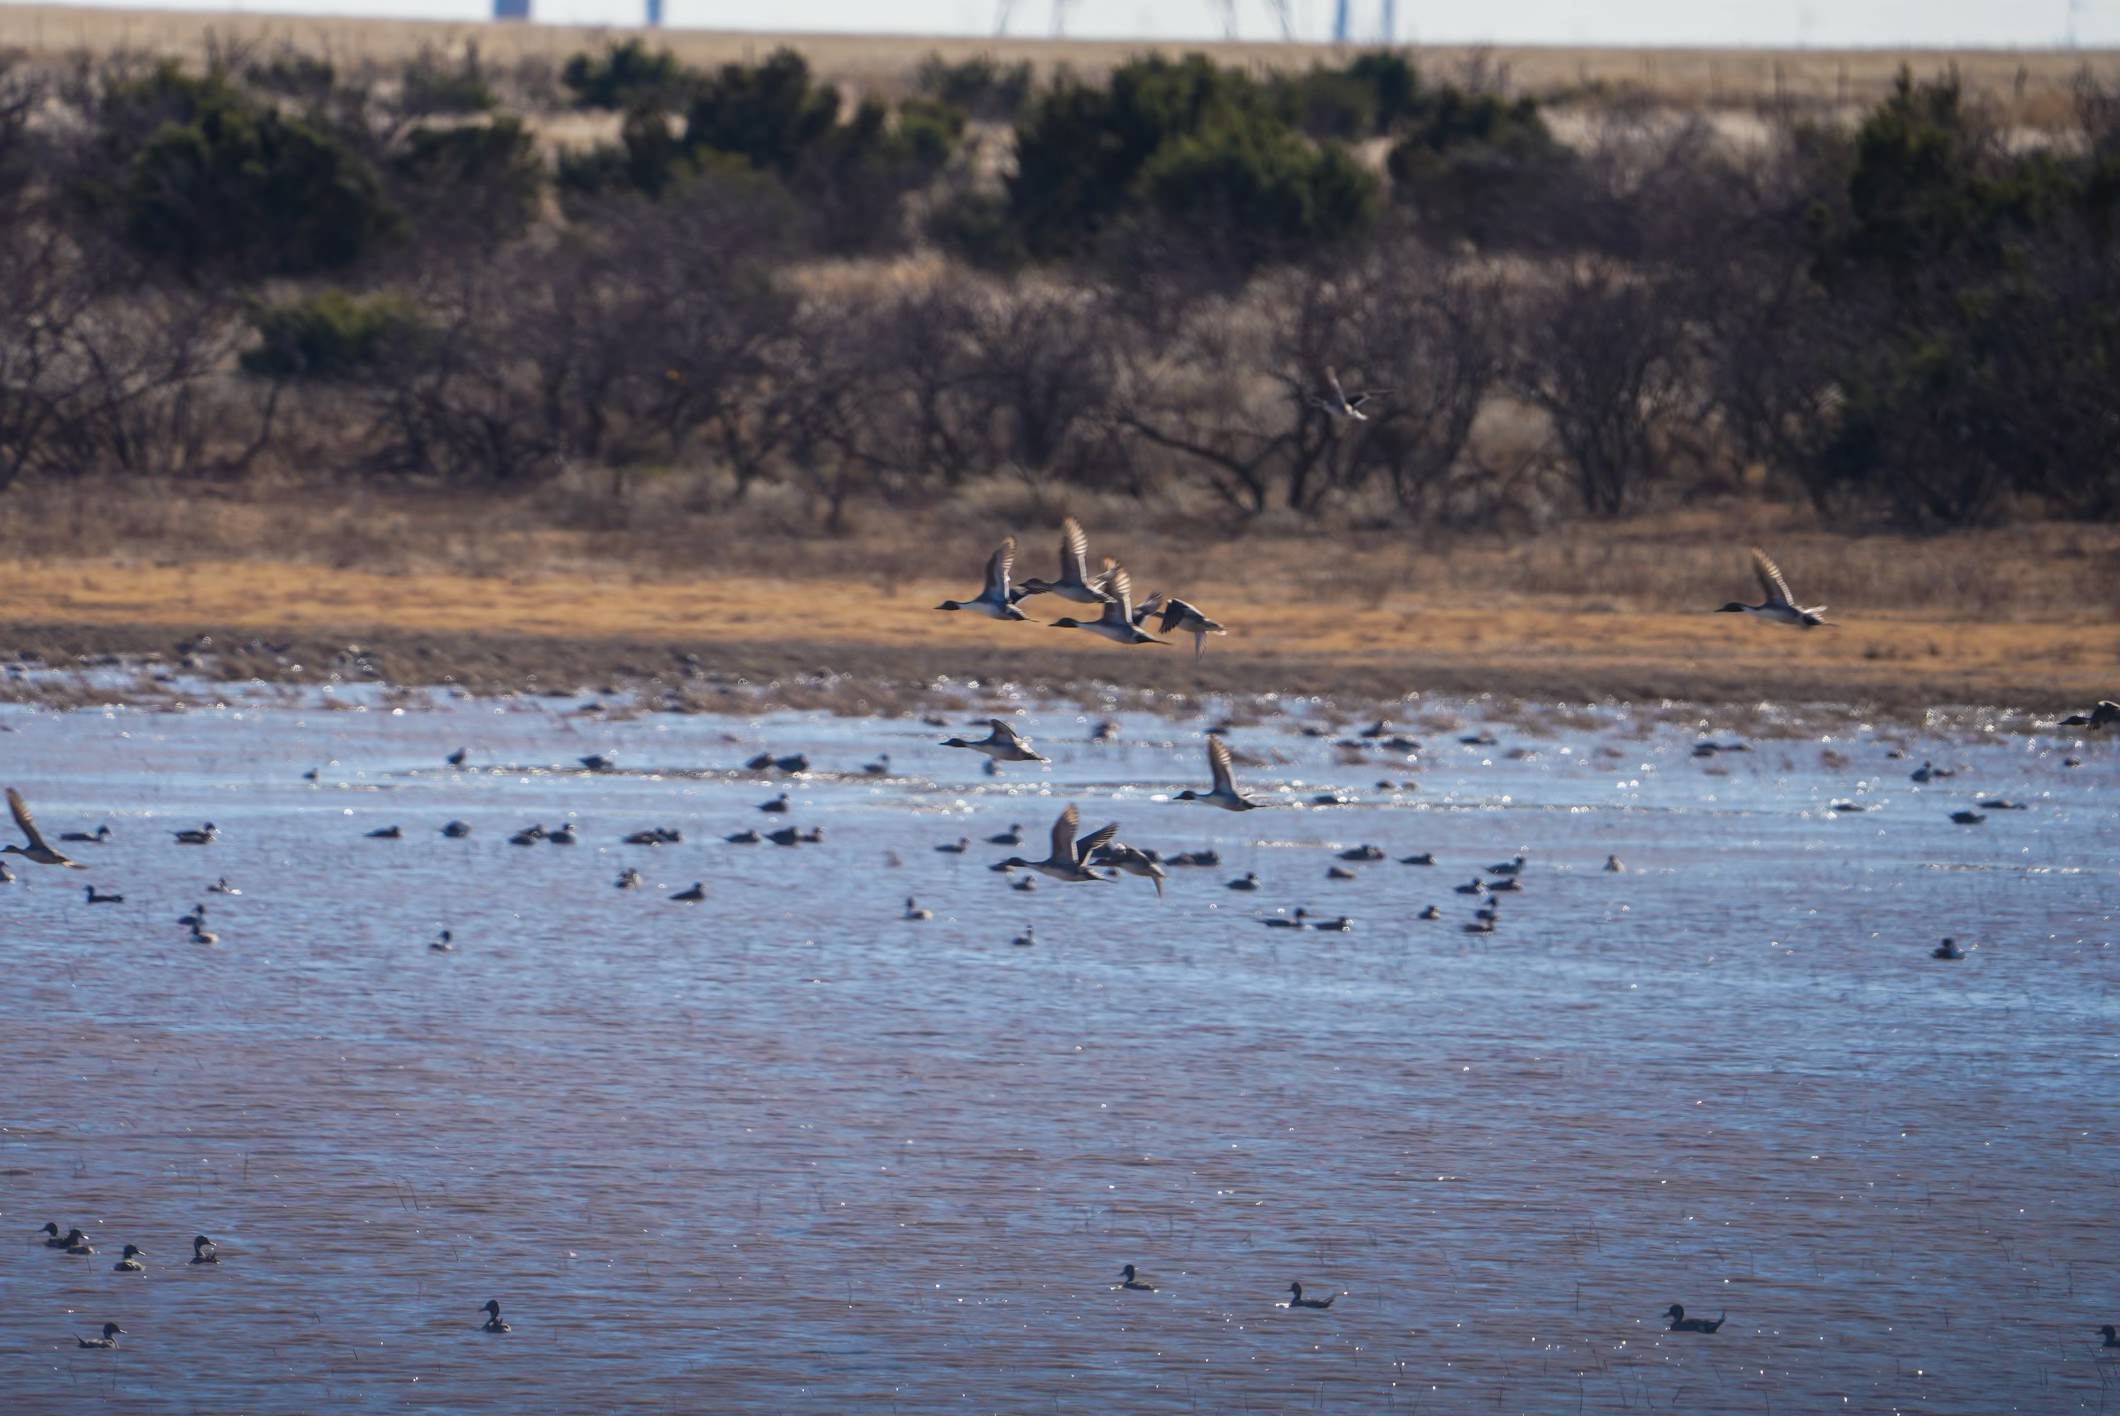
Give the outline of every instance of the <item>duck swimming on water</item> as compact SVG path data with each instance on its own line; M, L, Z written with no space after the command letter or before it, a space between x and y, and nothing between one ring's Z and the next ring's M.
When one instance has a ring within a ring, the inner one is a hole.
M1129 1263L1122 1267L1120 1288L1134 1291L1157 1292L1156 1286L1138 1273L1135 1264Z
M510 1324L501 1317L500 1306L496 1300L490 1300L480 1310L488 1314L487 1320L482 1324L481 1331L496 1334L504 1334L511 1331Z
M1683 1331L1710 1334L1716 1332L1726 1319L1726 1313L1713 1320L1698 1318L1687 1318L1682 1305L1673 1303L1664 1314L1670 1320L1666 1331L1678 1332Z
M85 902L91 905L124 903L124 898L123 894L98 893L94 885L85 886Z
M1308 1298L1303 1297L1303 1286L1298 1282L1292 1282L1289 1291L1291 1295L1288 1306L1292 1308L1325 1309L1330 1307L1338 1295L1330 1295L1322 1299Z
M79 1349L115 1349L118 1345L115 1337L124 1331L118 1324L109 1322L103 1325L101 1337L92 1338L76 1337Z
M140 1273L145 1272L145 1266L137 1260L144 1256L136 1245L128 1244L124 1247L122 1257L113 1267L115 1272Z
M203 1235L196 1235L193 1241L193 1256L189 1262L194 1265L215 1265L219 1263L216 1242Z

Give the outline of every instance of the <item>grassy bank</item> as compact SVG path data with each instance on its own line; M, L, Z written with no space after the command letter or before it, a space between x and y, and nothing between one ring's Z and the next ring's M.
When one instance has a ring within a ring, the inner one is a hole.
M1093 555L1120 557L1143 592L1162 588L1193 600L1232 627L1197 663L1186 645L1121 650L1089 636L934 614L939 599L974 593L985 554L1010 530L1022 539L1018 575L1052 574L1059 510L998 489L931 511L866 510L845 537L817 538L795 506L690 511L678 500L559 489L516 500L254 489L226 495L160 487L21 489L0 521L0 645L57 662L76 654L161 652L194 633L271 645L230 660L230 674L302 678L330 672L355 641L381 676L405 683L453 680L484 690L656 680L791 680L822 669L848 674L881 694L948 678L1006 679L1065 693L1097 681L1170 693L1322 693L1352 704L1427 692L1531 697L1852 703L1903 716L1937 704L1992 703L2050 712L2113 694L2120 653L2115 584L2120 528L2046 524L1933 537L1820 530L1797 510L1739 500L1620 522L1570 525L1526 539L1152 516L1120 500L1074 504L1091 531ZM1727 599L1754 596L1743 548L1755 539L1771 548L1802 598L1829 603L1840 628L1797 634L1710 612ZM1050 600L1031 604L1036 620L1064 613Z

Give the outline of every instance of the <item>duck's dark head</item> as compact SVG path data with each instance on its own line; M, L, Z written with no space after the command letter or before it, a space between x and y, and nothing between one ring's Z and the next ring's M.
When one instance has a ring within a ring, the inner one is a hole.
M106 1339L123 1333L123 1329L117 1324L113 1322L107 1322L102 1329L103 1335Z
M1674 1303L1666 1310L1665 1316L1674 1321L1683 1320L1684 1312L1682 1305Z
M1012 856L999 863L995 868L1000 870L1015 869L1029 869L1033 863L1018 856Z
M1290 1286L1289 1291L1294 1298L1300 1299L1303 1290L1300 1282L1292 1282Z
M491 1317L498 1318L500 1311L500 1306L496 1299L489 1299L480 1311L487 1313Z
M1735 612L1744 612L1750 607L1738 602L1728 602L1717 611L1722 613Z
M1073 617L1063 617L1051 623L1050 627L1065 628L1085 627Z
M69 1230L65 1238L69 1244L86 1244L88 1236L77 1227Z
M964 608L961 603L953 600L946 600L940 604L936 608L941 611L959 611Z
M944 741L940 745L949 747L966 748L974 745L960 737L953 737Z
M195 1254L206 1248L215 1247L215 1241L202 1234L194 1236L193 1245Z
M1175 799L1182 801L1202 800L1203 795L1191 789L1187 789L1180 792Z
M1136 1266L1131 1263L1124 1265L1121 1272L1122 1278L1126 1281L1130 1282L1134 1280L1136 1276Z
M2108 1343L2113 1343L2120 1340L2120 1333L2112 1323L2101 1326L2098 1330Z
M38 1232L57 1237L60 1232L57 1225L53 1222L47 1222Z

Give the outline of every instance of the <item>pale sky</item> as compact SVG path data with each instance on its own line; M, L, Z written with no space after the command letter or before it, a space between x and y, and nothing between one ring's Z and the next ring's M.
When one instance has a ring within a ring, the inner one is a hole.
M2082 47L2120 47L2120 0L2006 0L1709 0L1490 0L1486 3L1397 0L1400 41L1703 46L1932 47L2045 47L2063 44L2073 17L2075 37ZM665 23L671 27L982 35L993 30L997 0L896 0L887 9L869 0L785 0L769 5L712 0L665 0ZM1067 0L1067 33L1084 38L1207 38L1221 35L1221 11L1208 0ZM255 0L241 4L185 4L171 8L474 20L490 14L490 0ZM532 0L537 18L575 24L633 24L643 15L644 0ZM1335 0L1289 0L1299 39L1328 39ZM1052 31L1054 0L1015 0L1010 33L1041 36ZM1265 40L1279 34L1265 0L1238 0L1239 37ZM1352 0L1356 40L1376 38L1380 0ZM73 0L113 8L148 8L148 0Z

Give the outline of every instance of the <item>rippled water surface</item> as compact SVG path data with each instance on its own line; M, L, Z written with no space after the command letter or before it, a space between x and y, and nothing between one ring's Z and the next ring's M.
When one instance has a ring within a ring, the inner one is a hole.
M1128 716L1110 744L1073 708L1031 708L1021 725L1055 761L990 777L916 719L561 718L562 706L458 701L401 712L258 705L183 712L5 712L0 758L50 834L112 824L86 875L20 865L0 897L9 978L0 1020L0 1389L22 1410L1403 1411L2120 1411L2120 1376L2092 1329L2120 1317L2114 945L2120 902L2120 752L2109 742L2009 737L1783 739L1696 759L1695 730L1606 711L1551 729L1427 723L1416 763L1373 746L1359 764L1282 718L1233 730L1246 784L1277 809L1233 816L1160 799L1205 779L1199 725ZM1216 849L1220 867L1172 870L1165 899L1144 879L1012 891L984 837L1020 822L1034 847L1065 802L1159 852ZM1492 936L1462 931L1478 901L1451 888L1518 852L1530 861ZM816 773L771 782L739 765L759 749L808 753ZM88 1229L99 1253L73 1259L36 1243L44 1221ZM793 822L825 840L791 850L720 839ZM1294 907L1354 920L1347 934L1262 928ZM1728 1321L1712 1338L1661 1330L1672 1301ZM1393 858L1328 881L1335 852L1368 842ZM576 826L577 847L508 844L529 823ZM1964 828L1947 815L1988 795L2028 804ZM1325 1313L1277 1307L1292 1279L1338 1298ZM195 946L174 920L201 900L220 943ZM619 837L658 824L683 831L680 846L629 848ZM104 1320L126 1328L115 1353L74 1348ZM219 842L182 848L167 833L212 819ZM194 1232L220 1241L218 1267L185 1264ZM476 1330L491 1296L515 1325L505 1339ZM125 1242L148 1251L144 1277L110 1271ZM1972 947L1955 965L1926 957L1943 934ZM615 752L620 773L573 771L590 751ZM1129 1260L1161 1289L1115 1291ZM1912 783L1922 758L1958 775ZM126 902L84 905L88 881ZM752 810L786 789L793 813Z

